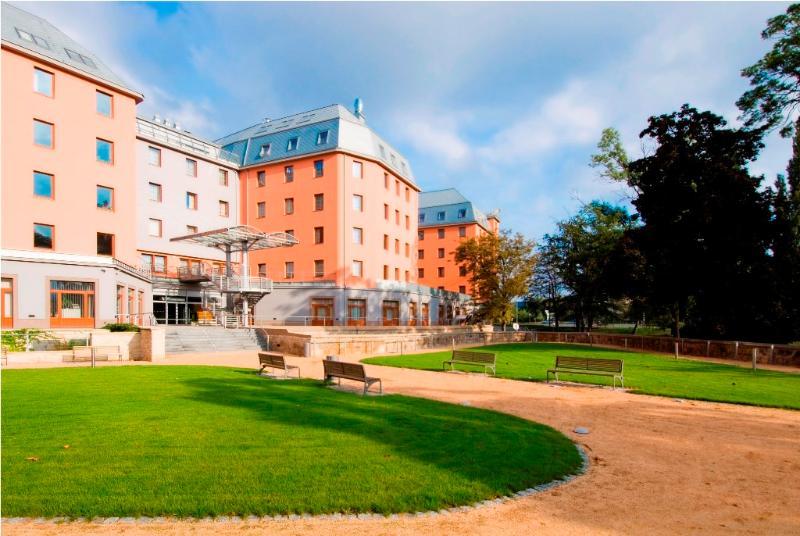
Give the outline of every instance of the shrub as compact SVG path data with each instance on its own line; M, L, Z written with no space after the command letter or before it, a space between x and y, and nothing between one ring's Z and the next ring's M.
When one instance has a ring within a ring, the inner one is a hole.
M103 329L107 329L112 332L138 332L141 330L137 325L129 323L109 323L104 326Z
M12 352L26 351L26 344L34 345L35 342L43 340L51 340L56 338L50 333L43 330L28 328L13 330L4 330L2 333L2 345Z

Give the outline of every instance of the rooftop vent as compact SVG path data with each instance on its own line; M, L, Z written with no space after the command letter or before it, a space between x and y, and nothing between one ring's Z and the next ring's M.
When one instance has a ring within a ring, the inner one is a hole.
M156 123L161 123L161 119L160 115L156 113L155 115L154 113L152 120Z
M363 102L360 97L356 97L354 101L354 113L356 117L361 118L363 117Z

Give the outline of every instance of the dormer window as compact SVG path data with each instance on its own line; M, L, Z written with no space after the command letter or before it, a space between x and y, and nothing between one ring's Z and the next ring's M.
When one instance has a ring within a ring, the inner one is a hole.
M458 218L461 219L465 218L466 216L466 209L462 209L464 208L458 210Z
M444 221L445 219L445 213L444 211L440 211L438 212L437 213L437 221Z
M264 158L270 155L271 151L271 144L265 144L260 147L258 155L259 158Z
M80 62L92 68L96 68L94 61L90 58L75 51L65 48L65 51L70 59Z
M287 151L293 151L297 149L298 145L298 137L293 137L288 140L287 147Z
M424 213L420 213L419 216L419 223L424 223L425 219L425 215Z
M20 29L15 27L15 29L19 37L24 40L38 45L43 48L50 49L49 43L44 38Z
M328 143L328 137L329 131L327 130L323 130L325 131L320 131L317 136L316 144L319 145L323 145Z

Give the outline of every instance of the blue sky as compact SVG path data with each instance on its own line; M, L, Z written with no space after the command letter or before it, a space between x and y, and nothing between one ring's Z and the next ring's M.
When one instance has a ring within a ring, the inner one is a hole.
M605 126L618 127L633 158L644 150L638 137L649 116L675 110L684 102L713 111L736 123L735 99L748 87L738 71L757 60L770 46L759 38L766 19L785 10L787 3L657 3L653 4L593 3L420 4L410 3L16 3L46 18L99 55L113 70L146 95L139 113L169 116L196 133L213 139L268 117L274 118L338 102L351 107L354 97L361 96L368 123L407 156L422 189L456 187L485 210L500 208L503 225L537 239L584 203L596 198L625 204L629 192L597 177L587 163ZM754 170L772 180L790 157L790 143L772 135Z

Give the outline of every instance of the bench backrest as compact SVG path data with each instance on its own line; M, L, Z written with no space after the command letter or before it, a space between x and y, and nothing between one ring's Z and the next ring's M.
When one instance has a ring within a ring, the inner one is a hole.
M73 353L73 357L91 357L92 353L92 347L90 346L77 345L72 348Z
M338 361L323 360L324 369L326 377L333 376L342 378L362 381L366 379L365 369L362 364L351 363Z
M561 356L556 356L556 368L569 368L579 370L621 373L623 370L623 360L615 359L589 358L583 357Z
M495 364L497 354L489 352L479 352L467 351L453 350L451 359L455 361L459 361L472 363L489 364Z
M117 354L121 352L120 346L114 346L109 345L105 346L94 346L88 347L94 349L96 355Z
M283 354L261 352L257 355L259 355L259 361L261 365L266 365L277 368L285 368L285 360Z

